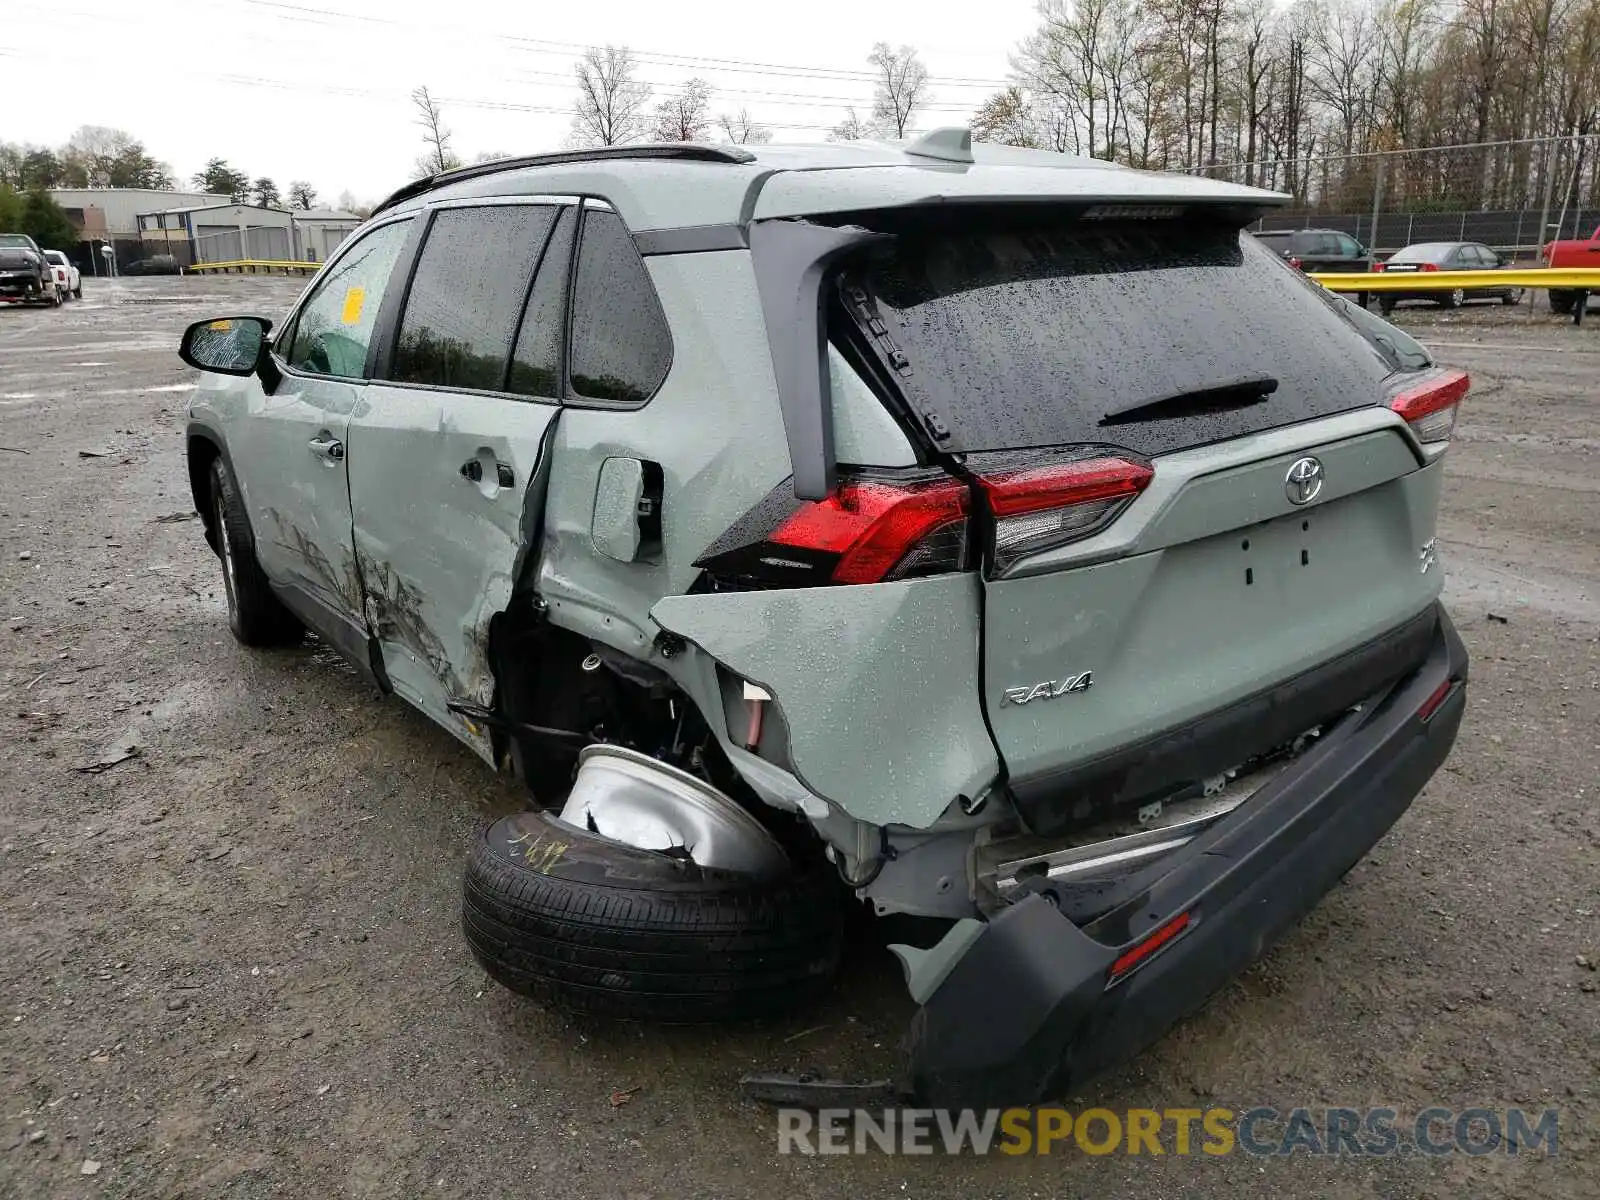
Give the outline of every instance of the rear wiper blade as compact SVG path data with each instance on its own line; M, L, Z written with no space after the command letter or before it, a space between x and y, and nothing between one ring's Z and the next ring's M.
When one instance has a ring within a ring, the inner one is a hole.
M1102 416L1100 426L1110 426L1162 419L1168 419L1228 411L1262 403L1279 388L1278 378L1263 375L1248 377L1208 387L1190 390L1148 400L1142 400Z

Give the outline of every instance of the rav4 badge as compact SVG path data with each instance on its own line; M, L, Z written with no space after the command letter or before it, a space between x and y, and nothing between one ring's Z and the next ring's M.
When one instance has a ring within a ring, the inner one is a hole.
M1069 676L1062 679L1042 681L1036 684L1005 688L1003 695L1004 702L1019 705L1027 704L1031 701L1054 699L1068 694L1087 691L1093 684L1092 670Z

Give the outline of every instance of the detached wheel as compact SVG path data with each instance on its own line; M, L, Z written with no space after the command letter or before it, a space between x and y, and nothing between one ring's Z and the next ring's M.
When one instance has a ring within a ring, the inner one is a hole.
M827 864L768 879L699 866L685 854L644 850L584 831L545 813L530 811L499 820L478 835L465 871L463 927L471 952L492 978L514 991L569 1011L678 1024L749 1020L806 1004L827 990L837 969L843 941L845 887Z
M224 460L219 456L211 465L212 520L217 552L222 565L230 629L238 641L247 646L276 646L297 644L303 637L304 627L273 593L254 553L253 537L236 484Z

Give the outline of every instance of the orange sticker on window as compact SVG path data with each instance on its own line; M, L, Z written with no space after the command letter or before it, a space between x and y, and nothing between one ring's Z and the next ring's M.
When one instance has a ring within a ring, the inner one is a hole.
M347 290L342 311L342 323L346 325L354 325L359 323L363 309L365 293L362 287L352 287Z

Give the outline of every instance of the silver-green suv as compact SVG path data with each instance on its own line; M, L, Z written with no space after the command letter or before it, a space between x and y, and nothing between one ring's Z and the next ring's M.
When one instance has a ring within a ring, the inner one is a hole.
M1240 231L1285 197L1192 177L1143 173L1092 160L972 144L965 131L941 130L914 142L745 149L663 145L533 157L464 168L402 189L332 257L280 327L240 315L199 323L185 334L183 358L208 372L189 409L188 459L195 500L224 567L233 631L251 645L297 641L307 628L500 768L527 779L533 806L486 829L468 856L463 926L480 963L510 988L591 1012L689 1022L761 1013L814 996L831 980L851 898L928 932L899 953L917 1009L898 1088L936 1102L1023 1102L1050 1097L1147 1041L1261 952L1385 832L1449 753L1465 706L1466 655L1442 608L1435 523L1444 454L1467 383L1395 328L1320 289Z

